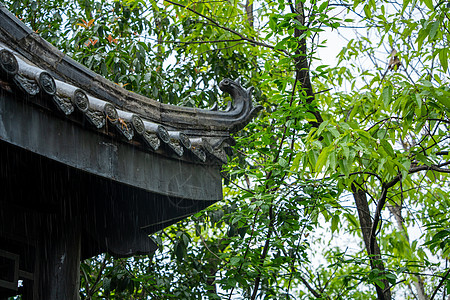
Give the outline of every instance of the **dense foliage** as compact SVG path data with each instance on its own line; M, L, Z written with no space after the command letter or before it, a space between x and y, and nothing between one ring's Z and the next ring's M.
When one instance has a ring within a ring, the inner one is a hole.
M215 84L224 77L234 78L241 76L246 85L255 87L255 101L264 108L257 118L236 136L235 154L224 168L224 200L206 210L153 235L161 248L152 256L117 259L105 255L85 261L81 269L81 299L431 299L445 299L450 293L450 241L449 152L450 96L448 62L449 52L449 6L446 1L423 0L385 1L336 0L324 1L215 1L168 0L155 2L143 0L86 0L16 1L6 0L9 9L41 35L78 61L120 85L163 102L183 105L207 107L216 102L224 106L228 100L219 93ZM337 60L329 60L327 49L336 51ZM342 49L336 49L342 40L346 41Z

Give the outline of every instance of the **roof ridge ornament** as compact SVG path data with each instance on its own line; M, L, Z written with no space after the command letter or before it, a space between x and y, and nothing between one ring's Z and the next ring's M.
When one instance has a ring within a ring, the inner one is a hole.
M219 89L230 94L233 101L228 112L224 110L218 111L214 106L211 110L165 104L127 90L115 84L75 61L45 40L25 25L5 8L0 8L0 26L0 39L5 46L0 45L0 49L5 48L14 49L14 53L1 52L1 69L10 75L17 69L12 58L18 54L26 60L25 67L31 70L26 70L19 65L20 72L25 71L33 73L39 73L36 69L49 72L56 79L72 85L97 98L110 103L119 108L137 114L143 118L167 127L185 131L194 136L221 136L225 137L232 133L244 128L262 107L252 105L252 95L253 87L246 89L242 87L240 79L234 80L226 78L219 83ZM26 87L29 91L36 92L33 86L24 81L20 84Z
M232 80L228 78L223 79L219 84L219 88L224 92L229 93L234 102L223 112L235 116L240 116L235 120L238 121L230 128L230 132L235 132L243 128L262 108L262 106L258 105L254 107L252 101L252 94L255 88L252 86L246 89L241 85L241 79L239 76L236 80Z
M25 25L5 8L0 6L0 75L10 83L12 88L17 88L38 104L51 110L43 100L50 99L63 114L75 122L83 122L78 116L84 116L90 124L103 133L109 134L107 124L111 124L115 130L130 143L172 157L172 153L187 160L212 164L225 162L227 157L224 148L236 144L231 135L245 127L263 106L254 106L252 102L253 87L244 88L239 78L235 80L224 78L218 85L221 91L230 94L232 100L226 110L194 108L165 104L127 90L102 77L69 57L53 46ZM207 140L189 147L188 139L192 141L199 138ZM175 134L175 138L169 136L169 132L182 134ZM74 111L77 111L76 115L71 116ZM185 152L189 156L182 156Z

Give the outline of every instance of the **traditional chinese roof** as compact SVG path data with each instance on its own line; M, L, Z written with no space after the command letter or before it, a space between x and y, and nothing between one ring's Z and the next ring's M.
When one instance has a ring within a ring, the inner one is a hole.
M44 40L14 16L0 2L0 180L2 187L0 202L0 260L5 263L8 276L0 279L0 298L19 294L18 284L21 279L23 294L34 295L29 299L76 299L80 259L106 252L122 256L151 253L158 247L148 236L222 199L221 165L227 161L227 150L234 142L230 134L243 128L260 108L252 105L252 88L244 89L238 80L225 79L218 84L222 91L230 94L233 102L226 111L198 109L164 104L126 90L79 64Z
M238 80L225 79L219 83L220 90L231 95L233 103L226 111L198 109L164 104L129 91L109 81L78 63L47 42L16 18L0 2L0 179L2 186L0 217L0 244L6 245L4 250L28 256L27 246L40 247L42 240L64 239L64 233L54 228L72 228L75 235L82 235L82 256L86 257L106 251L125 256L154 251L156 246L147 236L222 199L221 165L227 161L227 150L234 141L230 134L243 128L260 108L252 105L252 88L244 89Z
M3 80L2 89L20 91L36 104L50 110L58 110L59 114L72 122L88 122L91 129L107 135L113 135L117 138L141 148L161 154L199 163L225 163L227 158L225 150L233 141L229 134L244 127L258 109L253 107L251 98L252 88L244 90L239 81L225 79L218 85L221 90L231 95L234 104L226 111L210 110L175 106L161 103L129 91L93 72L61 52L25 25L0 4L0 75Z

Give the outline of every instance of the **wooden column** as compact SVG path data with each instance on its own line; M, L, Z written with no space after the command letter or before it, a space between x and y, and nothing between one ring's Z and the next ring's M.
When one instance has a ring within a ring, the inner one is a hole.
M38 299L55 300L79 300L79 294L80 259L81 249L81 232L78 220L73 220L67 221L61 220L57 220L48 223L49 225L48 232L42 236L37 247L36 260L37 266L35 276Z

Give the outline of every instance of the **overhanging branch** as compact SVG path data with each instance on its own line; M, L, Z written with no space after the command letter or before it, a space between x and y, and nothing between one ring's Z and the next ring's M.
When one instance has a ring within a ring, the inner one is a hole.
M222 25L213 19L187 6L170 0L164 0L164 1L176 6L183 8L205 19L211 23L213 25L219 28L229 32L252 44L272 49L278 52L280 52L287 56L291 56L288 52L284 50L276 49L275 46L254 40L228 27Z
M400 174L395 177L390 182L382 184L382 190L381 195L378 201L372 226L371 230L370 241L370 254L374 254L374 249L376 234L376 232L380 218L382 209L383 209L386 202L388 190L396 184L402 179L402 175ZM450 169L442 168L448 165L450 165L450 161L435 165L430 165L432 166L423 165L410 168L408 174L413 174L422 171L426 171L430 170L445 173L450 173Z

